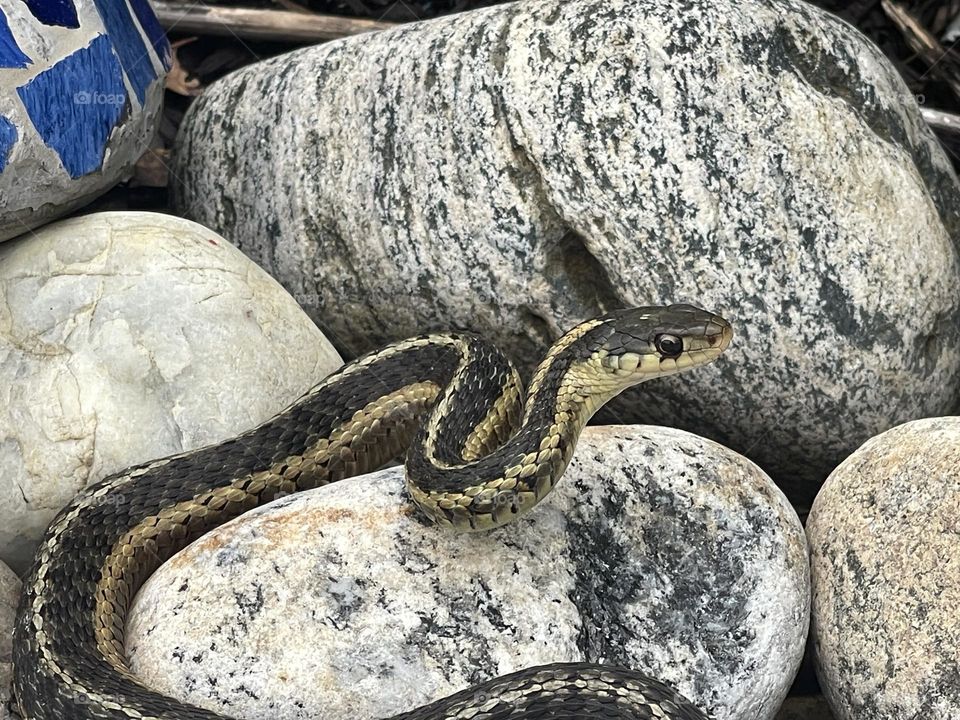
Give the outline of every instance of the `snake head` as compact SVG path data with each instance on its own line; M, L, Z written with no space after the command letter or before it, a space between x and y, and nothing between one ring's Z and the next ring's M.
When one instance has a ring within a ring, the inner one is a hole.
M626 385L632 385L651 378L671 374L712 362L729 346L733 336L732 326L718 315L690 305L679 304L663 307L638 307L617 311L603 318L604 338L600 346L593 354L603 368Z

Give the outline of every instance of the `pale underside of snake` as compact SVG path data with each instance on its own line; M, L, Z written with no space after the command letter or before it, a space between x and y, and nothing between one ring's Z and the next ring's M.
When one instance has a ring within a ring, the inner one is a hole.
M316 385L287 409L260 426L226 442L127 469L88 488L54 518L25 581L14 633L15 694L25 720L224 720L225 716L150 691L128 670L124 650L124 622L135 593L161 563L209 530L280 495L312 488L376 469L407 449L406 468L409 495L428 519L454 530L481 530L500 526L527 512L548 494L564 472L582 428L601 405L628 386L711 362L729 345L733 331L722 318L688 305L626 309L580 324L556 342L538 368L525 395L517 372L500 351L476 335L461 333L434 334L399 342L352 362ZM568 663L528 669L495 679L394 718L398 720L531 720L546 718L703 720L704 714L664 685L631 670L584 663Z

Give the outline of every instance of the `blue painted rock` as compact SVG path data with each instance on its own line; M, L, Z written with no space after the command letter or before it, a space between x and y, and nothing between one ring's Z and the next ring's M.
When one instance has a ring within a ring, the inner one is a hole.
M28 0L0 6L0 241L21 234L90 200L122 179L149 144L162 103L163 79L170 62L170 48L147 0Z
M722 0L678 5L671 0L547 0L515 3L311 48L243 69L211 87L191 109L176 151L177 205L186 216L218 230L279 279L350 354L429 328L462 326L490 335L529 369L564 328L615 306L688 300L730 317L737 339L721 361L697 373L643 386L619 399L608 418L676 425L722 442L762 465L798 505L808 506L823 479L857 444L900 421L947 412L960 392L960 185L904 83L876 47L844 23L808 4L791 0Z

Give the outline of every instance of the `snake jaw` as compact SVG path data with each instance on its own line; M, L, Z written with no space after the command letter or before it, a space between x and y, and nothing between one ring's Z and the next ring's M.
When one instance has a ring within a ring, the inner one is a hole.
M628 372L634 372L639 367L641 360L641 356L636 353L626 353L619 358L619 369Z

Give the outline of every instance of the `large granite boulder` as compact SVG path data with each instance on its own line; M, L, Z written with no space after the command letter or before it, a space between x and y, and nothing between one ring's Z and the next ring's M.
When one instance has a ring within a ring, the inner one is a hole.
M956 563L960 553L960 416L909 422L868 441L835 470L816 499L807 527L811 550L813 593L813 641L820 682L838 720L901 720L905 718L952 720L960 716L960 576Z
M266 420L339 365L339 356L315 325L276 282L217 234L184 219L149 213L104 213L58 222L0 246L0 558L18 571L25 568L44 529L57 511L85 485L133 464L221 440Z
M164 33L146 0L59 0L55 2L6 2L0 10L0 241L19 235L92 199L128 175L154 134L163 96L163 79L170 62L170 49Z
M730 317L739 335L727 362L708 368L695 384L682 379L652 384L624 397L608 417L672 424L710 436L759 461L798 504L808 504L830 470L865 439L903 420L944 413L960 389L960 194L956 177L903 82L878 49L844 22L800 0L726 0L678 5L670 0L548 0L505 5L299 51L243 69L211 87L191 109L176 150L177 205L184 214L218 230L268 270L331 328L342 350L349 354L428 328L462 326L488 333L529 370L553 339L578 321L619 305L689 301Z
M805 538L797 517L781 492L752 462L712 442L677 430L640 426L588 427L558 489L526 518L493 533L456 534L423 525L405 493L401 468L393 468L278 500L210 533L167 562L137 595L127 627L127 647L134 671L151 687L238 718L328 718L385 717L497 675L548 662L589 660L632 667L666 681L717 720L771 720L781 704L802 657L808 617L809 580Z

